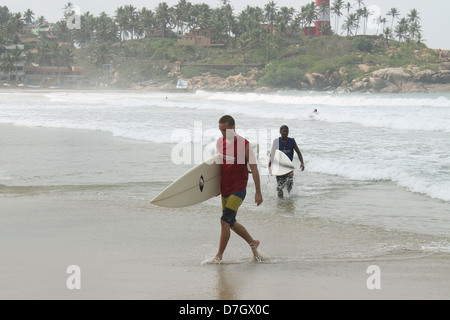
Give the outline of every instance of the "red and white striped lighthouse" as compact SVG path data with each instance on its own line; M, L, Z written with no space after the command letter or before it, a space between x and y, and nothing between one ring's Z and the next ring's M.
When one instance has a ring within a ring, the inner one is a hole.
M316 35L327 35L331 34L330 11L330 0L316 0L316 4L318 12L318 18L315 23Z
M305 27L304 31L304 35L331 35L330 10L330 0L316 0L316 9L318 13L317 19L315 22L314 27Z

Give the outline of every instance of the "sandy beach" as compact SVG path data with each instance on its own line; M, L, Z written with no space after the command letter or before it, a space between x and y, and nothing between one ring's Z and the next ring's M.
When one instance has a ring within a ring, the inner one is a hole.
M195 299L291 300L306 299L450 299L450 252L440 249L438 241L447 241L445 237L420 235L407 229L372 226L370 222L363 224L329 221L320 216L330 211L338 217L341 212L374 210L381 217L394 209L405 221L423 211L439 213L449 209L446 202L430 200L387 182L368 184L361 188L348 187L326 201L307 199L303 202L277 201L270 188L264 189L265 209L257 208L248 199L240 214L239 219L261 242L262 262L252 262L250 249L236 235L232 235L223 264L206 266L205 261L214 256L218 244L220 199L212 199L202 205L180 210L159 208L149 204L150 199L165 183L156 184L145 194L147 185L131 184L107 187L69 186L63 180L50 186L7 186L14 177L14 172L8 171L10 180L0 181L0 256L0 299L150 299L154 300ZM108 133L61 129L29 128L0 124L2 149L1 160L8 167L16 159L18 168L34 166L46 171L45 163L52 167L68 165L78 169L77 164L69 161L71 157L82 157L94 147L110 156L110 166L119 172L129 165L134 165L155 153L155 147L159 148L159 161L170 154L170 148L114 137ZM72 265L80 266L81 274L81 290L69 290L67 268ZM380 268L381 289L369 290L367 268L374 265ZM132 164L114 157L125 149L137 163ZM91 161L92 172L107 170L104 163ZM317 179L317 174L310 173L303 175L303 183ZM171 175L176 176L185 169L177 168ZM145 173L146 165L143 161L138 169ZM149 178L144 175L141 180L152 179L158 181L159 176ZM423 245L436 246L423 251ZM254 194L250 184L249 195Z
M299 243L288 246L283 238L288 237L293 230L288 230L276 243L273 229L266 225L252 222L252 231L262 236L261 253L268 261L253 262L246 247L235 237L230 241L229 256L237 256L230 262L224 261L223 265L201 265L207 256L211 257L214 252L218 229L212 216L196 216L197 223L192 224L192 217L175 214L157 213L148 208L134 209L81 201L67 201L50 197L37 196L24 198L2 199L2 228L1 299L193 299L208 300L212 299L237 300L357 299L448 299L450 294L449 265L449 254L419 255L406 253L377 259L284 259L278 251L301 254L301 248L315 237L310 234L301 234ZM81 270L81 290L69 290L65 284L69 276L65 271L69 265L78 265ZM370 265L378 265L381 270L381 290L368 290L366 283L370 275L365 272ZM170 226L151 222L159 219L189 226L182 232L173 233ZM337 239L335 245L345 245L344 241ZM325 245L317 242L317 246Z

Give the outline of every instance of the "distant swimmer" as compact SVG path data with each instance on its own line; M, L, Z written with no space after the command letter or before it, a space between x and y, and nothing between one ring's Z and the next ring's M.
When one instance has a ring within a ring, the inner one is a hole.
M270 157L269 168L271 165L271 163L276 150L278 149L287 155L291 161L294 159L294 149L301 163L300 168L304 172L305 168L304 162L301 151L300 151L294 138L288 138L289 130L288 126L284 125L280 127L280 131L281 137L274 140L273 143ZM294 171L282 176L277 176L277 188L278 196L281 200L284 196L283 191L284 186L287 186L288 193L290 193L292 189L293 185Z
M317 108L316 110L315 108L313 111L313 114L317 114L318 112Z

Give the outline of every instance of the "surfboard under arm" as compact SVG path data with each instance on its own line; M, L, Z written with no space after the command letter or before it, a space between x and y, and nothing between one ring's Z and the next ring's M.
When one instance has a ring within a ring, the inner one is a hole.
M221 155L218 154L213 157L198 165L188 171L177 179L172 183L152 200L151 203L162 207L174 208L178 208L190 206L203 202L219 194L220 192L221 170Z

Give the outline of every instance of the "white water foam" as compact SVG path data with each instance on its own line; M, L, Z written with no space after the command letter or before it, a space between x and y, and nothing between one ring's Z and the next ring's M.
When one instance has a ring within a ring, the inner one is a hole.
M219 117L227 113L235 116L245 129L277 130L281 124L289 124L299 143L307 164L307 170L363 181L382 180L392 181L412 191L422 193L434 198L450 202L450 157L448 153L450 113L450 94L438 94L379 95L284 92L266 94L250 93L215 93L198 91L194 94L184 93L45 93L24 94L0 93L0 123L9 123L22 126L88 130L108 132L117 137L159 143L179 143L171 138L176 129L185 133L186 139L198 142L194 134L194 121L201 121L205 144L212 141L206 133L217 129L216 124ZM312 116L312 108L319 108L319 114Z

